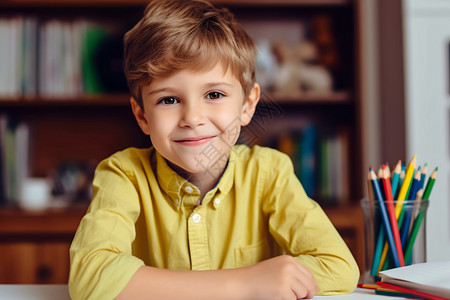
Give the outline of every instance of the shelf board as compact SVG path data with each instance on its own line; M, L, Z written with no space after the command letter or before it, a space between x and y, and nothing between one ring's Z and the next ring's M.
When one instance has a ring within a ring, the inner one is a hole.
M107 107L122 106L130 106L130 96L127 94L103 94L101 95L86 96L68 97L29 97L25 98L21 97L17 98L0 98L0 107L4 108L23 107L72 107L95 106L103 106Z
M341 92L319 93L305 93L289 95L281 95L274 93L266 93L262 95L261 99L264 101L273 101L277 103L290 104L288 103L297 104L347 104L352 101L352 97L350 92L343 91Z
M35 235L41 236L46 235L62 235L73 236L78 226L81 219L86 212L87 208L87 204L80 205L82 204L68 207L50 209L40 212L32 212L15 208L0 207L0 237L4 239L8 237L32 236Z
M25 98L21 97L17 98L0 98L0 108L29 107L72 107L95 106L103 106L107 107L122 106L129 106L130 104L128 94L102 94L104 95L92 96L82 96L69 98L65 97L29 97ZM321 105L332 104L347 104L351 102L351 94L348 92L335 92L322 94L306 93L296 95L282 96L280 95L265 93L261 96L261 101L272 101L277 103L290 104L288 103L303 104L317 104Z
M89 6L106 6L110 7L115 6L145 6L148 2L148 0L67 0L63 1L59 0L9 0L0 2L0 7L9 7L29 5L34 6L42 7L51 5L60 7ZM209 0L215 4L234 6L251 5L259 6L263 5L274 6L299 6L303 5L307 6L340 5L346 5L351 3L351 0L280 0L276 1L272 0Z
M122 106L130 106L130 94L104 94L102 95L93 96L63 97L36 97L0 98L0 108L29 107L72 107L95 106L103 106L107 107ZM275 94L265 93L261 95L261 101L265 101L286 104L310 104L319 105L342 104L348 104L352 102L351 93L347 92L334 92L332 93L319 94L311 93L306 93L295 95L284 96Z

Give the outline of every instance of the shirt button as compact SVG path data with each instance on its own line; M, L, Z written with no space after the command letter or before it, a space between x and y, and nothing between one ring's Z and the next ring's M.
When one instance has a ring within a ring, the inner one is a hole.
M186 186L184 189L186 193L192 194L191 193L193 192L193 188L190 186Z
M218 205L220 204L220 198L215 198L214 201L215 204Z
M177 198L175 201L176 206L177 205L179 204L179 200Z
M202 217L198 214L194 214L192 217L193 222L198 223L200 222L201 218Z

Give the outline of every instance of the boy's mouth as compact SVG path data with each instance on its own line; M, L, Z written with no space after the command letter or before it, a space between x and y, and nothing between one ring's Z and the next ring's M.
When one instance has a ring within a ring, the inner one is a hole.
M175 142L186 146L195 146L204 144L209 142L216 136L204 136L202 137L193 137L174 140Z

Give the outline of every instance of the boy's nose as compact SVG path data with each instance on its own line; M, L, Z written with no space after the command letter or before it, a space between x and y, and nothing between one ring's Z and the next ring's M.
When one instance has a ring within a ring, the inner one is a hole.
M204 123L205 116L204 115L204 110L203 110L201 105L187 104L183 107L183 110L181 118L179 124L180 127L187 127L194 128Z

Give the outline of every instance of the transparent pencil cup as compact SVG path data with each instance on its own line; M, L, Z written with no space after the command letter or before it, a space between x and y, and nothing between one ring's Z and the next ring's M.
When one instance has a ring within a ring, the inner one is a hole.
M365 270L363 276L364 283L375 283L378 279L378 272L382 270L418 263L425 262L426 258L426 214L429 203L429 200L385 201L381 203L378 201L371 201L366 198L361 200L364 219L365 247ZM385 226L390 226L387 230ZM396 224L391 223L395 220Z

